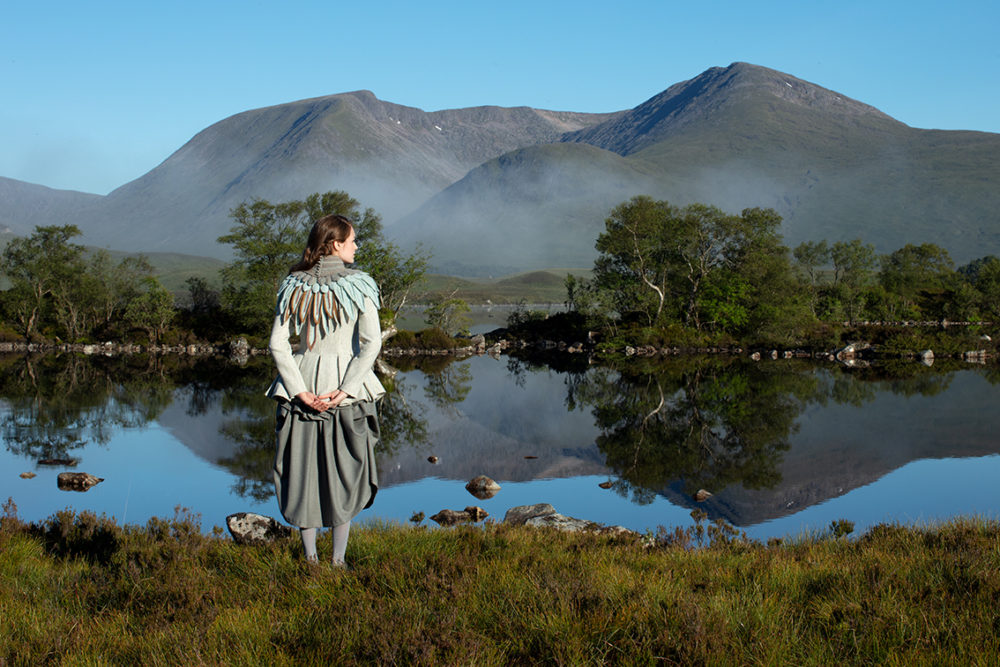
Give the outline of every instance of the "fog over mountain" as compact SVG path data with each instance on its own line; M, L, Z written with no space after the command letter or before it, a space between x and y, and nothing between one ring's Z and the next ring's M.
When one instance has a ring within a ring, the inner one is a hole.
M595 255L593 244L611 207L636 194L647 194L679 204L701 201L735 212L749 206L775 207L785 218L783 232L789 246L808 239L846 240L860 237L886 253L907 243L934 242L948 249L959 262L1000 250L1000 134L912 129L868 105L778 71L736 62L674 85L632 109L604 114L558 112L527 108L481 107L430 112L382 101L367 91L345 93L243 112L206 128L150 172L104 196L56 190L0 178L0 223L23 235L39 224L75 222L86 232L83 242L125 250L170 251L225 257L228 249L215 240L229 229L228 210L255 197L278 201L302 198L312 192L341 189L383 214L390 235L406 247L420 241L434 252L434 268L464 275L500 274L542 267L590 266Z

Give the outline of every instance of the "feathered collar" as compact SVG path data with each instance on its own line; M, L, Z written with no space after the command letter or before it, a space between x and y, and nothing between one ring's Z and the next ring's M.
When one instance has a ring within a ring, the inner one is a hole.
M306 345L311 350L318 337L324 336L338 326L355 318L358 313L366 310L366 298L371 300L377 309L380 303L377 285L367 273L346 268L343 261L334 255L325 255L309 270L292 272L283 280L278 289L276 315L281 317L282 324L291 320L293 334L299 334L306 323Z

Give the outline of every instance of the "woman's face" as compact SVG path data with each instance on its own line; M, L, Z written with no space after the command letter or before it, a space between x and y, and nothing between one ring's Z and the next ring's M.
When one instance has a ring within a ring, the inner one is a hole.
M353 263L357 245L355 241L355 233L352 227L347 239L343 242L334 241L334 254L347 263Z

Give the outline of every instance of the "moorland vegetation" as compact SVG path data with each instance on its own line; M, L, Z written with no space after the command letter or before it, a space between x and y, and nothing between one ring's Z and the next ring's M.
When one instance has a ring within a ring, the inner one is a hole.
M708 523L696 511L694 527L652 533L643 538L568 533L499 524L443 530L376 524L352 530L348 570L305 564L294 536L261 546L243 546L200 530L200 518L180 508L173 519L152 518L143 526L120 526L106 517L66 510L38 523L21 522L10 500L0 521L0 660L15 665L62 661L160 664L225 663L450 664L583 663L762 664L986 664L1000 652L995 604L1000 591L997 522L967 518L929 527L875 526L858 539L845 538L854 528L848 521L834 521L827 532L764 544L749 540L722 522Z

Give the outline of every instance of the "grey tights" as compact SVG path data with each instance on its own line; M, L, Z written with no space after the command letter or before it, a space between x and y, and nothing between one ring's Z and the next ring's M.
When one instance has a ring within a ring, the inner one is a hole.
M343 565L345 556L346 548L350 530L350 522L332 527L333 543L333 551L331 562L335 565ZM318 562L318 557L316 544L317 534L317 528L300 528L300 532L306 558L309 562Z

